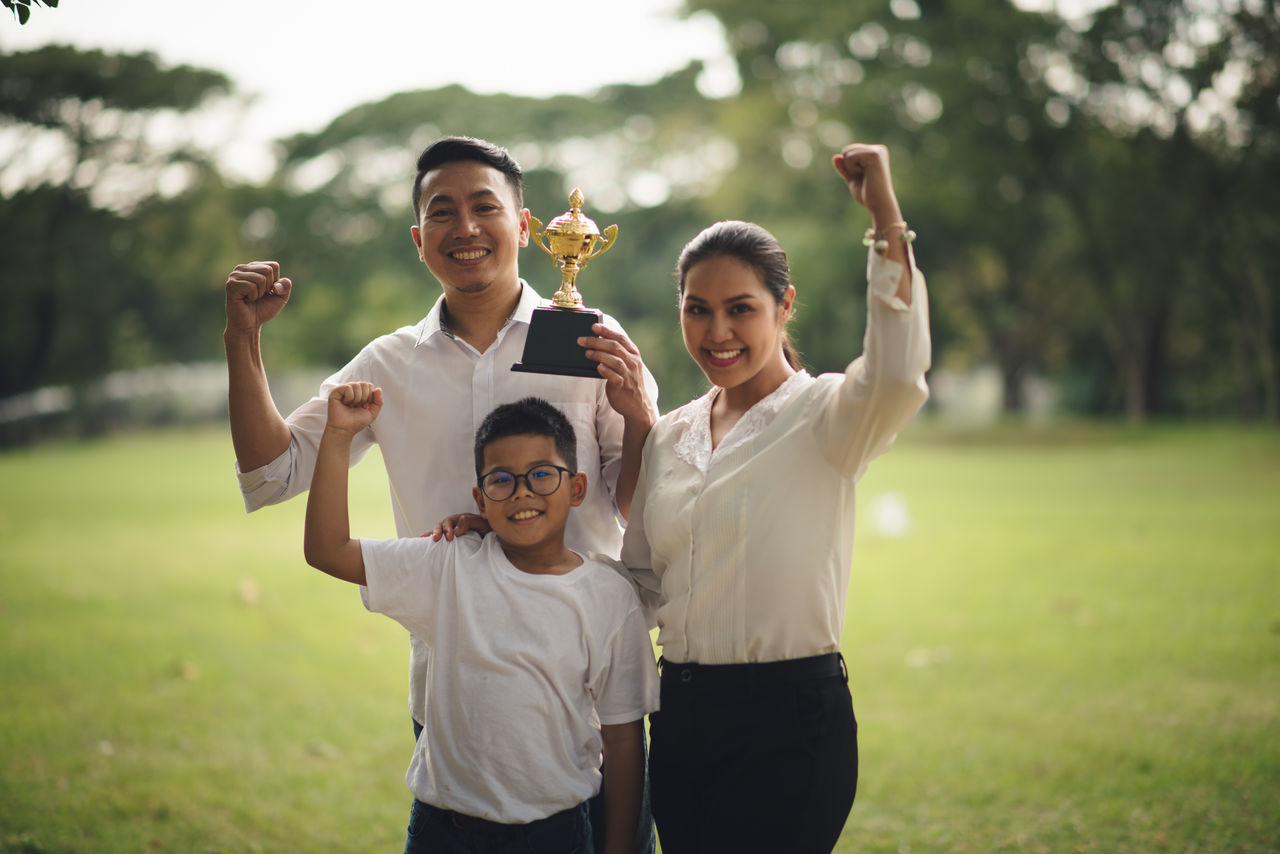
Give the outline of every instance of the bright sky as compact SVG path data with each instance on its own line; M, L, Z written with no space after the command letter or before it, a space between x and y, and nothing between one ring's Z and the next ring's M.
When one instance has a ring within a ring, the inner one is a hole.
M34 7L28 24L20 27L7 10L0 10L0 51L19 51L57 42L116 51L153 51L165 64L188 64L221 70L244 92L258 97L227 142L224 166L247 177L261 177L269 166L268 141L299 131L318 130L347 109L401 91L436 88L457 82L476 92L539 95L590 92L616 82L649 83L697 58L710 65L700 85L707 94L729 94L737 85L720 24L709 14L680 19L680 0L609 0L560 6L541 2L434 0L224 0L214 3L186 0L62 0L56 9Z

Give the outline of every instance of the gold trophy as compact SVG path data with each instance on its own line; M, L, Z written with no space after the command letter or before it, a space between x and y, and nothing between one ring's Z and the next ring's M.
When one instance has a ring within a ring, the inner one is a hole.
M576 187L569 197L570 210L552 220L545 229L536 217L530 216L533 241L552 257L554 263L562 272L562 281L552 300L552 306L534 309L521 362L512 365L514 371L600 378L596 363L586 357L585 350L576 342L579 336L593 336L592 325L601 321L603 314L598 310L585 307L575 284L577 275L591 259L607 252L616 243L617 225L608 226L602 233L594 222L580 213L585 197Z

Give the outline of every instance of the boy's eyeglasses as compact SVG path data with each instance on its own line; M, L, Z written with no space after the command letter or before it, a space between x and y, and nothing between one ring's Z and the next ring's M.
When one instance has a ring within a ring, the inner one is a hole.
M495 470L478 479L478 484L486 497L494 501L503 501L508 499L515 493L518 480L523 479L532 493L541 496L551 495L558 489L564 474L574 474L570 469L557 465L547 464L533 467L525 473L519 475L503 470Z

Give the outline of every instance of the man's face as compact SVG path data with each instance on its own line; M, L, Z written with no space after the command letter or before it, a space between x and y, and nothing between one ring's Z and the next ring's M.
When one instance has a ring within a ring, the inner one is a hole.
M419 221L411 230L420 258L445 289L446 297L452 294L478 294L493 286L514 288L518 280L518 250L529 243L529 213L517 204L514 191L500 171L481 162L464 160L445 164L427 173L421 185Z

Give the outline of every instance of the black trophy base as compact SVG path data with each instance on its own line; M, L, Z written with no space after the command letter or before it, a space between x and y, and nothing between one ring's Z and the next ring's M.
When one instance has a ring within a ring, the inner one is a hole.
M534 310L521 362L511 365L514 371L601 379L597 363L586 357L586 352L576 341L581 336L594 336L592 325L602 321L602 313L596 310L552 307L540 307Z

